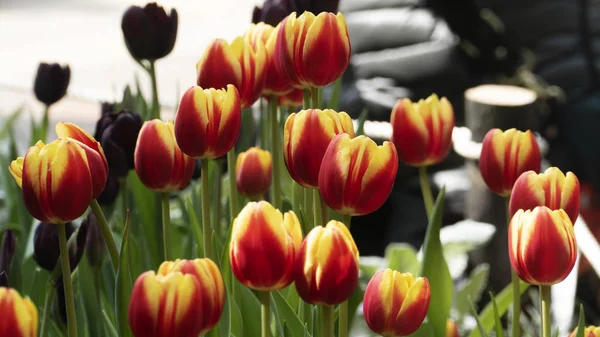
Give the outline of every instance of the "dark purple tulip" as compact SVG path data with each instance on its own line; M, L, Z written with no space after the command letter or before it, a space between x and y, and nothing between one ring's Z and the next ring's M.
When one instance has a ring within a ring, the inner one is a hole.
M46 270L52 272L60 256L58 233L58 229L57 225L45 222L40 222L36 229L34 236L34 248L33 257L39 266ZM68 239L74 231L74 225L69 221L66 225L66 234Z
M82 223L87 225L87 231L86 254L88 261L90 265L96 267L100 267L103 263L107 248L103 235L100 228L97 223L97 220L93 212L89 212L88 216Z
M337 13L338 10L339 0L266 0L264 3L262 8L255 7L253 11L252 18L252 23L264 22L269 24L275 26L291 13L295 11L299 16L305 11L310 11L316 15L322 12L330 12Z
M116 199L119 193L120 185L119 178L109 172L105 186L105 188L97 199L98 202L102 205L111 205Z
M34 92L38 100L48 106L60 100L66 93L70 79L70 69L68 65L63 67L56 63L49 64L40 62L34 84Z
M8 277L6 272L2 271L1 273L0 271L0 287L4 287L7 288L9 286L8 281Z
M134 153L138 135L143 123L142 118L137 114L124 110L119 113L103 113L96 126L95 138L101 142L108 163L110 174L120 177L126 177L130 169L134 169Z
M8 276L12 260L15 253L17 241L16 237L14 233L11 229L7 229L4 233L2 244L0 247L0 273L4 273L6 277L8 283Z
M295 5L297 13L301 14L305 11L310 11L316 15L322 12L328 12L337 13L339 5L339 0L294 0Z
M148 3L144 8L133 6L129 7L123 16L121 26L127 48L132 56L138 60L148 60L153 61L164 57L172 51L176 40L178 23L178 16L176 10L173 8L168 16L164 9L155 3Z

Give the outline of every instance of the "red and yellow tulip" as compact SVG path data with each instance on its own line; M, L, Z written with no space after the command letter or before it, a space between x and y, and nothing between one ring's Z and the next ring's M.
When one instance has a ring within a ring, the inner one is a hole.
M200 321L202 328L198 335L202 335L212 329L218 323L223 311L225 300L225 293L224 282L220 271L217 265L211 260L207 258L202 259L166 261L159 268L157 274L167 278L167 274L180 272L184 275L191 275L196 277L198 289L202 297L202 301L194 304L201 308L202 315L196 318Z
M54 223L65 223L80 217L85 211L92 200L99 196L104 188L108 173L108 166L102 148L96 140L76 125L69 123L57 123L56 132L61 137L47 145L40 141L28 150L24 158L18 158L11 163L9 170L21 188L25 205L31 215L40 221Z
M587 326L584 331L583 337L600 337L600 327L592 326ZM577 327L567 336L570 337L576 337L578 328Z
M576 242L572 223L563 209L551 210L545 206L539 206L531 210L518 210L510 221L508 244L510 262L518 277L528 283L535 285L550 285L560 282L567 277L574 265L577 254Z
M171 121L164 122L158 119L154 119L143 124L138 137L134 155L134 159L135 169L142 183L151 190L157 192L175 192L187 186L192 176L195 164L194 160L181 151L175 139L174 127Z
M37 337L38 333L38 313L35 305L28 298L24 298L15 290L11 288L0 287L0 336L13 337Z
M354 129L351 118L344 112L338 112L328 109L323 110L315 109L308 109L290 115L285 124L283 146L284 161L291 176L295 181L305 187L314 188L318 188L319 173L323 157L332 139L337 135L343 133L348 133L350 137L354 137Z
M368 137L362 136L352 138L347 134L339 134L331 142L324 155L319 174L319 189L326 204L334 210L342 214L354 216L369 214L381 207L391 192L396 176L398 165L398 158L395 147L390 142L385 142L380 147Z
M272 176L272 157L269 152L256 147L252 147L246 151L239 154L237 158L236 167L236 182L238 191L243 195L250 198L260 196L267 192L271 184Z
M231 266L234 276L243 284L252 289L264 291L281 289L289 285L293 279L292 271L296 255L302 240L301 226L297 217L292 211L283 214L266 201L248 203L233 221L231 239L229 250Z
M237 89L232 85L227 85L225 89L203 89L197 86L191 87L185 92L180 102L175 122L175 135L179 146L184 153L197 159L214 159L224 155L233 148L240 132L241 124L241 117L240 98Z
M445 159L450 150L452 142L452 134L455 123L453 108L450 102L443 96L440 100L437 95L433 94L426 99L414 102L406 98L398 100L391 114L391 122L393 130L391 141L396 147L400 160L411 166L427 166L439 163Z
M128 314L130 328L135 337L197 337L204 329L203 306L197 305L206 300L195 275L178 272L172 272L165 275L156 274L151 270L140 275L134 285L131 296Z
M262 90L262 95L268 97L274 95L279 96L290 92L293 88L277 70L275 63L274 54L277 37L277 28L263 22L259 22L250 26L245 33L244 38L255 49L262 48L259 46L264 45L266 56L266 60L264 72L264 82Z
M290 92L285 94L278 97L278 105L283 107L287 107L294 108L301 107L303 104L304 94L302 90L300 89L294 89Z
M517 179L523 173L530 170L535 172L539 172L541 164L541 154L535 137L531 131L522 132L515 129L510 129L503 132L499 129L492 129L485 135L482 145L482 149L479 161L479 167L483 179L490 189L497 194L505 197L509 196Z
M208 46L200 60L196 63L197 73L197 85L204 88L225 89L230 84L235 86L239 92L241 108L247 108L253 105L260 96L264 83L264 72L267 59L264 43L258 40L255 41L255 47L251 46L249 42L242 37L237 37L230 44L226 41L222 39L215 40Z
M454 320L448 319L446 325L446 337L460 337L458 326Z
M311 304L335 305L346 301L358 285L359 253L354 241L347 227L339 221L331 220L325 227L319 226L312 229L303 241L295 262L294 271L294 279L297 292L304 301Z
M351 50L346 20L341 13L336 14L323 12L316 16L310 12L305 12L298 17L294 11L279 24L274 51L275 64L278 71L284 79L294 87L306 89L313 87L323 87L333 82L341 76L349 65Z
M372 331L383 336L408 336L417 330L424 320L428 310L430 301L430 286L427 278L421 277L415 278L411 273L402 273L389 269L384 269L376 273L369 282L365 291L363 305L363 310L366 322Z
M538 206L545 206L552 210L562 209L567 213L573 225L578 218L580 203L580 185L577 177L571 172L567 172L566 176L558 167L550 167L543 173L538 174L533 171L528 171L524 173L516 180L511 194L509 210L512 217L519 209L530 210Z

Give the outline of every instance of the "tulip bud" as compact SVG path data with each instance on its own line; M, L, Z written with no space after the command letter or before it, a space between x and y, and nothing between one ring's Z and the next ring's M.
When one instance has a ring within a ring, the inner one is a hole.
M174 127L172 121L163 122L157 119L155 119L144 123L138 137L136 148L134 153L135 159L134 158L135 169L141 181L146 187L155 192L175 192L185 187L191 179L194 167L194 159L182 152L175 139Z
M537 285L550 285L560 282L565 279L573 268L576 258L576 241L572 224L567 214L561 209L552 211L545 206L540 206L530 210L517 210L510 223L508 240L509 256L512 267L520 279L530 284Z
M7 229L4 233L2 243L0 247L0 273L4 273L6 278L8 279L8 275L14 255L16 248L17 240L15 235L11 229Z
M394 146L388 142L384 142L380 147L370 138L363 136L352 138L347 134L338 134L331 142L324 155L319 174L319 189L325 203L334 210L342 214L354 216L368 214L373 212L383 205L391 192L396 176L398 165L398 157Z
M242 37L238 37L229 44L226 40L220 39L214 40L205 51L203 55L196 65L198 75L197 78L197 85L204 88L226 89L230 84L236 87L239 93L240 103L242 108L248 108L252 106L260 96L264 83L264 71L267 58L264 43L257 41L254 48Z
M146 60L153 61L164 57L172 51L177 37L178 17L176 10L173 8L168 16L164 9L155 3L148 3L144 8L133 6L129 7L123 16L121 26L126 45L133 58L137 60Z
M303 105L304 92L300 89L292 89L294 90L286 94L279 96L278 97L278 105L283 107L287 107L294 108L294 109Z
M0 318L0 336L13 337L36 337L38 332L38 313L35 305L28 298L24 298L15 290L11 288L0 287Z
M323 110L315 109L308 109L290 115L285 123L284 132L283 148L284 160L291 177L302 186L310 188L317 188L321 164L326 151L332 139L337 135L343 133L348 133L352 139L355 135L351 118L344 112L338 112L328 109Z
M227 85L227 89L203 89L197 86L191 87L185 92L180 102L175 122L175 134L177 143L186 154L197 159L214 159L224 155L233 148L240 132L241 126L241 117L240 100L237 89L231 85Z
M58 233L58 228L55 224L44 222L40 222L36 228L34 235L34 247L33 258L39 266L46 270L52 272L60 255ZM67 240L71 236L74 231L74 227L71 222L65 224Z
M124 110L117 114L111 113L103 114L96 124L95 138L99 140L105 153L110 173L118 177L126 177L129 171L134 168L134 153L137 139L143 123L141 116L137 114Z
M70 69L68 65L63 67L56 63L49 64L45 63L40 63L35 80L34 87L34 91L37 99L41 102L48 106L56 102L65 96L70 80Z
M33 217L43 222L60 223L69 222L83 215L92 200L99 196L106 182L107 176L107 165L100 145L90 136L82 130L72 124L58 123L56 130L60 138L47 145L40 141L29 149L23 159L19 158L12 162L9 169L15 180L22 189L22 194L25 206Z
M391 122L393 130L391 141L396 147L400 160L411 166L427 166L439 163L445 159L450 150L452 142L452 133L455 123L453 108L450 102L443 96L440 100L437 95L433 94L426 99L414 103L406 98L398 100L391 113Z
M600 327L592 326L587 326L584 331L583 337L600 337ZM568 336L569 337L576 337L578 328L577 326Z
M271 25L275 26L280 23L283 19L291 13L296 10L295 5L292 0L266 0L264 3L262 8L255 7L253 13L252 23L264 22Z
M260 196L267 192L270 186L272 177L272 158L269 152L256 147L252 147L245 152L240 153L237 158L236 167L236 182L238 190L241 194L249 198Z
M225 291L224 282L220 271L217 265L211 260L207 258L202 259L167 261L160 265L157 274L166 277L169 273L180 272L185 275L188 274L195 276L199 286L198 290L202 295L202 301L195 304L201 307L202 316L197 318L201 321L202 330L198 335L202 335L209 331L218 323L223 311L225 300Z
M292 13L280 23L274 53L276 67L283 78L294 87L306 89L313 87L322 87L332 83L341 76L349 65L351 48L346 21L343 15L323 12L316 16L310 12L305 12L297 18L296 13Z
M486 135L483 140L481 153L479 161L479 167L483 179L490 189L495 193L505 197L509 196L518 177L523 173L530 170L537 172L540 170L541 162L541 154L535 137L531 131L522 132L515 129L510 129L503 132L499 129L492 129Z
M120 187L120 182L118 177L112 174L108 174L106 183L104 189L97 199L98 203L102 205L112 205L116 199L119 193Z
M283 214L266 201L248 203L233 221L230 247L229 251L232 271L235 277L243 284L251 289L265 291L283 289L292 282L295 255L302 241L301 227L298 219L294 212L290 211Z
M93 191L92 194L92 199L96 199L102 192L106 183L108 172L108 165L102 146L98 141L76 124L70 123L58 122L55 127L56 134L60 137L72 139L78 142L78 143L85 151L88 167L91 175Z
M448 319L446 325L446 337L460 337L460 333L457 325L455 321L450 319Z
M100 267L104 260L106 253L107 247L101 230L97 222L97 218L93 212L89 212L87 218L82 222L82 226L86 225L87 229L86 248L85 250L88 261L91 266L96 267Z
M338 221L332 220L325 227L319 226L312 229L303 241L294 265L294 279L297 292L304 301L311 304L335 305L346 301L354 291L358 283L359 253L351 234L344 224Z
M511 218L519 209L531 210L537 206L545 206L552 210L563 209L567 214L574 225L579 214L580 200L580 185L576 176L571 172L567 172L566 176L561 170L556 167L550 167L543 173L538 174L533 171L528 171L520 175L514 185L511 195L509 209Z
M0 272L0 287L8 287L8 277L6 272L5 271L1 271L3 272Z
M197 304L207 301L202 292L196 276L179 272L174 272L163 275L157 275L151 270L140 275L134 285L131 295L128 314L129 324L134 337L197 337L203 330L203 307Z
M417 330L424 320L428 310L430 301L430 286L427 278L421 277L415 278L411 273L402 273L389 269L385 269L377 272L370 280L365 291L363 305L363 310L366 322L370 329L377 334L385 336L408 336Z

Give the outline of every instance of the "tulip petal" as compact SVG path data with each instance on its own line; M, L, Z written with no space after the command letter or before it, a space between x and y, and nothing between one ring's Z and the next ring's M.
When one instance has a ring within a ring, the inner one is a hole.
M224 39L215 39L205 51L201 58L196 64L197 74L197 85L204 88L224 89L230 84L239 88L242 83L242 68L231 47Z
M22 186L22 177L24 161L24 157L18 157L17 159L12 161L9 167L9 171L15 180L20 189Z

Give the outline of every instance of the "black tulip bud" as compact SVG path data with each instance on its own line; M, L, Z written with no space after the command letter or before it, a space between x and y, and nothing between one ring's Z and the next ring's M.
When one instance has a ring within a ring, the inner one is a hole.
M0 271L0 287L5 287L6 289L9 285L8 284L8 277L6 272L2 271L1 273Z
M201 176L201 161L196 159L194 169L192 175L192 180L198 180Z
M12 260L15 253L17 241L16 237L14 233L11 229L7 229L4 234L1 247L0 248L0 273L4 273L7 278L9 273Z
M109 172L107 177L107 181L104 189L100 195L96 200L102 205L112 205L116 199L119 193L120 185L119 178Z
M70 79L70 69L68 65L63 67L56 63L49 64L45 63L40 63L35 80L34 89L35 94L38 100L48 106L60 100L66 93Z
M69 254L69 258L71 271L73 271L81 260L85 251L86 246L88 229L89 225L85 220L79 227L76 232L76 237L74 241L69 242L68 250Z
M290 0L266 0L263 5L262 9L255 7L253 14L253 23L264 22L273 26L275 26L282 20L290 14L296 10L295 4Z
M294 0L296 11L300 14L306 11L310 11L316 15L322 12L328 12L337 13L339 5L339 0Z
M60 256L59 240L58 235L58 227L57 225L45 222L41 222L37 227L34 236L34 250L33 257L39 266L46 270L52 272ZM71 236L74 231L74 227L72 223L69 222L65 224L67 239Z
M111 113L103 114L96 124L95 138L101 142L108 163L110 174L120 177L126 177L130 169L134 169L134 153L139 132L143 124L143 120L138 114L124 110L117 114Z
M106 253L107 247L101 230L97 223L97 219L93 212L89 212L88 216L82 223L87 225L87 231L86 254L88 261L92 267L100 267L104 260Z
M168 16L164 9L155 3L149 3L143 8L136 6L132 6L124 13L121 26L123 33L126 45L131 55L138 60L148 60L152 61L164 57L170 53L174 46L177 34L178 20L177 11L173 8Z

